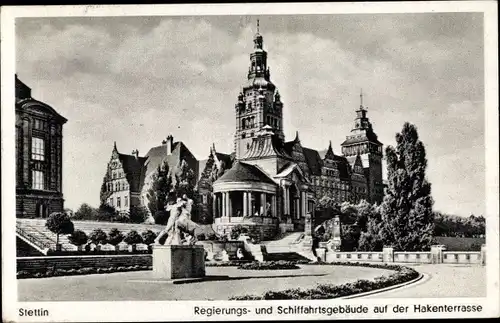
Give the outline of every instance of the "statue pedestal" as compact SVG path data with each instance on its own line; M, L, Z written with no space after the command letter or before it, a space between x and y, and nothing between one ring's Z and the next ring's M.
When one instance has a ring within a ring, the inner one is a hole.
M169 279L198 278L205 277L205 251L203 246L199 245L157 245L153 247L153 274L156 278Z

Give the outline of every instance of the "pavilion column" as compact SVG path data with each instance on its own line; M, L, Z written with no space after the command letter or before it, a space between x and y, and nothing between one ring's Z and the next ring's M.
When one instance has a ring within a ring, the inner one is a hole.
M294 200L295 208L295 217L298 219L300 219L300 214L301 210L300 205L300 194L298 198L297 196Z
M307 201L306 192L301 192L301 196L302 212L302 216L306 217L305 216L307 212Z
M252 192L250 191L249 190L247 198L248 197L247 203L248 205L249 216L253 216L252 201Z
M228 193L224 192L222 194L222 217L226 217L227 215L227 194Z
M231 195L229 191L227 194L228 211L228 217L232 217L233 213L232 212L232 206Z
M290 210L289 191L288 186L285 186L284 189L284 213L290 215Z
M217 216L217 200L216 193L214 193L213 196L213 204L212 206L213 218L216 218Z
M265 216L266 214L265 215L266 209L266 195L265 193L261 193L260 199L261 201L261 208L262 212L263 213L259 212L261 216Z
M277 217L276 204L276 195L273 195L271 199L272 216L275 217Z
M244 216L244 217L248 216L248 196L247 198L248 192L244 191L246 192L243 192L243 212L242 216Z

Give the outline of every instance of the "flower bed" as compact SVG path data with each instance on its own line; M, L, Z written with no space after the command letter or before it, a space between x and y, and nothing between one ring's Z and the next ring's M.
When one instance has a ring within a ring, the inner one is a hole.
M222 267L239 266L250 262L250 260L230 260L228 261L209 261L205 262L205 266L212 267Z
M121 272L133 271L152 270L152 266L138 265L132 266L106 267L100 268L90 267L74 269L57 269L49 268L44 272L17 271L17 279L30 278L42 278L58 276L71 276L76 275L99 274Z
M368 280L360 279L353 283L348 283L339 285L327 284L320 284L314 288L306 289L297 288L280 291L269 291L261 295L247 295L230 297L230 300L276 300L293 299L297 300L312 299L331 299L375 290L391 286L410 281L418 277L419 273L413 269L407 267L396 265L375 264L353 263L317 263L323 265L330 265L335 266L339 265L346 266L358 266L385 269L393 270L396 272L388 276L381 276L377 277L373 280Z
M253 262L241 264L238 268L239 269L252 270L281 270L296 269L300 269L300 267L293 261L270 261L266 262Z

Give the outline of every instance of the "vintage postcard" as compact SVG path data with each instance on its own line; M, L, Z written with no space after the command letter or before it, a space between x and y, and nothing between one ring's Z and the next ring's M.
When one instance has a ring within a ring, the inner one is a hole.
M494 1L446 2L282 3L1 7L2 191L2 239L3 321L8 322L55 322L384 319L403 318L499 318L498 35L497 7Z

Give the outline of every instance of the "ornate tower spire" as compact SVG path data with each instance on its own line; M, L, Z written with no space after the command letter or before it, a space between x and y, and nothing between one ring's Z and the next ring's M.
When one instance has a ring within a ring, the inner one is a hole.
M253 52L250 53L250 65L248 69L247 80L243 86L241 92L238 96L238 101L235 105L236 115L236 125L235 142L236 158L239 159L246 154L246 152L253 140L264 126L269 126L270 130L282 140L284 140L282 116L283 103L275 85L271 82L269 68L267 64L267 53L263 48L263 38L260 32L260 21L257 19L257 29L253 39L254 47Z

